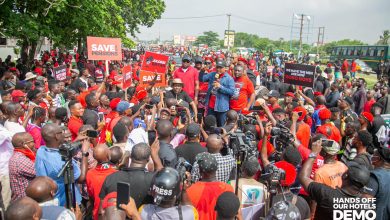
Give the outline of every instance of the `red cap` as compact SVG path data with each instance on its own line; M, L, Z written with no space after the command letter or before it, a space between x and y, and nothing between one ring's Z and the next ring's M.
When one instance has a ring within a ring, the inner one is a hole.
M26 96L26 93L22 92L24 91L18 90L13 90L11 94L12 97L21 97Z
M282 186L289 186L293 184L295 182L297 174L295 167L291 164L285 161L279 161L274 164L274 165L280 169L284 170L285 172L285 180L281 180L280 182Z
M120 98L115 98L111 100L109 106L110 104L110 108L113 110L115 110L117 106L121 100Z
M147 97L148 94L146 90L142 89L141 90L137 92L136 97L138 100L142 100L146 97Z
M330 119L331 115L331 111L329 109L325 108L319 111L319 116L320 120L323 120Z
M100 60L97 64L97 65L102 66L103 64L102 60L101 62Z
M16 71L18 69L15 67L10 67L9 70L12 71Z
M374 119L374 116L369 112L363 112L362 111L361 116L367 120L368 122L372 123Z
M286 92L285 95L293 98L295 97L294 93L290 92Z
M314 96L322 96L323 94L322 93L317 91L318 92L314 92Z
M305 108L301 106L297 106L297 107L293 109L293 112L302 112L301 116L297 119L300 121L302 121L305 117L307 114L307 112Z
M248 61L244 58L240 57L239 56L238 61L242 61L243 62L247 65L248 65Z

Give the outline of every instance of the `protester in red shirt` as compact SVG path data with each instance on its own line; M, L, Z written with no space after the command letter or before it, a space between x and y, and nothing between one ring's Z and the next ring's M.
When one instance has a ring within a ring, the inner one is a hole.
M346 75L349 69L348 70L349 66L348 62L345 58L341 67L341 71L344 77Z
M234 95L231 97L230 104L230 109L232 109L238 112L242 112L243 114L247 114L255 99L255 96L254 87L250 80L247 76L243 76L243 73L244 69L242 66L238 65L234 67L234 71L235 89Z
M68 129L69 129L72 135L72 141L74 141L78 135L79 129L83 126L83 122L81 118L83 116L84 110L84 109L80 103L81 102L73 101L74 100L70 101L68 105L70 110L71 116L69 119L68 125Z
M105 180L107 176L117 171L115 166L109 162L110 155L110 151L105 144L100 144L95 147L93 151L93 157L97 160L98 164L95 168L88 171L86 177L86 183L88 191L89 198L90 198L93 204L93 218L98 220L98 212L100 201L100 196L99 198L100 191Z
M185 54L182 59L183 62L182 67L178 68L173 74L174 79L175 78L180 78L184 84L183 90L193 99L196 104L198 103L199 83L199 74L198 70L191 66L191 58Z
M371 91L368 91L366 95L367 99L367 101L364 105L363 110L365 112L370 112L371 110L372 105L376 102L374 97L375 93L375 91L373 90L369 90Z
M278 103L278 99L280 95L278 91L274 90L271 90L268 95L268 99L267 100L268 106L271 112L275 109L278 108L280 108L280 105Z
M352 79L355 78L357 65L355 59L353 59L351 63L351 69L350 74L351 72L351 77Z
M336 141L337 143L341 143L341 137L342 139L340 132L338 128L332 124L330 120L331 116L331 112L329 109L325 108L319 111L319 117L321 121L322 125L318 127L317 128L316 133L322 134L326 136L329 139Z

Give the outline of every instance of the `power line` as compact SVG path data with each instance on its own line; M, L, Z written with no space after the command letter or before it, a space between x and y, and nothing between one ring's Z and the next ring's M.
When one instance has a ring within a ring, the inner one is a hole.
M176 20L191 19L199 19L204 18L217 17L226 16L226 14L220 14L216 15L212 15L200 16L184 17L164 17L160 19L167 20Z
M267 22L260 21L244 17L236 15L231 15L234 17L244 20L256 23L268 25L282 27L287 28L291 28L291 26L287 25L276 24Z

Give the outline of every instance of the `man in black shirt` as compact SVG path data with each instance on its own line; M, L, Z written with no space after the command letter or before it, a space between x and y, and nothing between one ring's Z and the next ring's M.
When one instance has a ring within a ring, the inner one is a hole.
M181 79L177 78L175 79L173 79L172 85L173 89L165 93L165 100L172 98L176 99L178 104L184 106L186 106L182 104L183 101L189 104L191 107L193 111L195 118L197 115L197 107L195 103L188 94L184 91L183 90L183 85L184 85Z
M314 219L325 219L323 220L333 219L335 209L336 210L341 210L343 209L334 208L334 206L347 204L342 202L336 204L337 200L343 199L360 198L363 187L368 184L370 177L370 173L367 168L354 162L350 162L347 172L342 175L342 187L334 189L324 184L314 182L310 177L312 170L313 163L320 152L322 148L321 143L322 140L317 140L312 145L312 150L303 166L299 175L299 179L303 187L309 194L311 198L317 202L317 206ZM354 212L357 209L353 209Z
M117 182L123 182L130 183L130 195L135 201L137 207L139 207L143 204L148 204L153 202L153 198L148 193L150 189L151 184L154 173L148 172L145 168L151 156L155 164L155 170L158 170L162 168L161 162L158 156L159 145L158 141L155 141L150 148L146 143L140 143L135 145L132 149L131 156L131 163L129 167L123 168L119 171L109 175L105 180L102 186L99 196L102 202L110 192L117 192ZM102 215L102 203L100 205L100 210L99 214Z
M206 148L201 146L199 142L200 140L200 127L199 125L195 123L190 123L192 124L189 124L186 130L187 143L178 146L175 150L178 157L182 157L188 162L191 164L194 164L196 155L202 152L206 152L207 150Z
M177 156L175 151L170 143L172 135L173 126L171 122L168 120L159 120L156 127L160 148L158 153L159 157L161 160L164 167L170 167L175 168L175 167L177 163Z

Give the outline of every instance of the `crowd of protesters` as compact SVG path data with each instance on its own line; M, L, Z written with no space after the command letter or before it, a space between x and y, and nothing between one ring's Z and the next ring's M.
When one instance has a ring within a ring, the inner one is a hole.
M182 52L182 66L169 68L166 88L156 88L153 81L146 86L140 86L139 77L143 52L124 52L124 62L111 62L107 70L104 61L90 61L84 56L58 53L54 50L43 54L41 59L29 64L19 59L15 64L10 57L0 63L0 174L1 186L0 205L2 216L6 219L233 219L249 219L267 216L271 219L332 219L335 199L362 198L374 198L376 219L390 219L390 162L389 131L382 114L390 114L390 88L383 77L370 89L364 78L356 78L355 67L346 61L330 63L323 68L318 61L312 62L304 55L301 62L317 66L313 88L297 86L283 83L285 62L296 62L294 56L265 56L258 52L248 59L237 54L211 53L197 56ZM71 159L74 188L74 205L69 206L69 190L66 178L59 173L65 165L64 150L74 145L78 146ZM253 137L244 143L253 148L251 154L247 151L242 163L238 163L240 150L232 148L233 137L240 133ZM129 203L117 205L117 183L129 183ZM124 91L120 79L122 66L132 64L132 85ZM53 68L63 64L67 65L66 79L58 82L53 74ZM280 137L274 131L276 127L285 135ZM286 136L292 136L288 142L279 141ZM277 180L266 176L277 177L277 173L283 173Z

